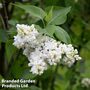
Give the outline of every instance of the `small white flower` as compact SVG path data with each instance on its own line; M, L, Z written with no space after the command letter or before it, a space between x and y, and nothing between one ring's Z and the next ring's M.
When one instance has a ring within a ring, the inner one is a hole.
M26 35L30 36L30 35L34 37L36 39L35 37L39 34L37 30L35 28L33 24L30 26L22 24L20 25L21 24L17 24L16 28L17 26L17 31L19 35L24 36L28 36Z
M83 78L81 82L82 84L83 85L87 87L90 87L90 78Z
M73 57L77 60L81 60L82 58L78 55L76 55Z
M41 75L45 70L47 70L47 64L41 59L37 55L36 58L34 58L33 60L29 60L31 62L28 64L31 68L30 72L32 72L33 74L38 74L38 75ZM34 56L35 57L35 56Z
M73 59L75 58L71 59L65 56L63 59L63 64L69 66L67 67L71 67L75 62L75 59Z
M14 36L14 41L13 45L14 45L19 49L24 47L24 44L23 37L22 37L18 35L16 36Z

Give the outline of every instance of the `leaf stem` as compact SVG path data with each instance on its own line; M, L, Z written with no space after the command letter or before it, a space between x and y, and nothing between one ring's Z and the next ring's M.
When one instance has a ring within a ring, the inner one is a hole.
M45 27L45 23L43 19L41 19L43 24L44 29Z
M55 69L52 80L51 81L51 90L54 90L54 87L56 78L56 74L58 70L58 66L59 66L57 63L57 67L56 65Z
M0 16L2 24L4 31L6 29L5 26L4 21L0 13Z

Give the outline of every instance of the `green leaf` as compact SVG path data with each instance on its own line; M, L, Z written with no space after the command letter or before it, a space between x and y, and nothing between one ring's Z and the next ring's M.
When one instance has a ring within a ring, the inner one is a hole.
M30 90L42 90L40 88L33 85L33 86L30 87Z
M55 90L66 90L67 87L68 86L69 82L65 80L65 77L64 76L65 76L65 73L66 71L63 72L64 69L62 68L61 70L62 70L63 74L60 72L60 74L57 74L57 76L56 76L56 81L55 81ZM63 69L63 70L62 69ZM59 71L59 70L58 70ZM63 76L64 75L64 76Z
M59 25L64 23L66 21L67 17L67 15L70 11L71 7L66 7L68 8L65 8L57 10L56 9L53 13L52 19L47 23L50 24Z
M8 63L9 63L12 57L16 51L17 50L13 44L13 40L8 40L6 43L5 50L6 48L6 57L8 61Z
M65 30L60 27L56 26L55 35L57 38L59 40L67 44L72 42L71 41L71 40L68 34Z
M50 11L48 13L45 18L46 22L48 22L52 19L53 7L51 7Z
M14 26L10 28L8 32L7 30L7 32L11 39L12 37L13 39L13 35L14 37L17 33L17 31L15 27Z
M36 86L32 85L26 88L22 88L10 89L11 90L42 90L42 89Z
M19 24L18 20L14 19L12 19L8 21L9 24L13 26L15 26L18 22Z
M44 29L39 26L40 25L35 25L36 29L42 34L45 34L50 36L51 37L55 37L53 35L56 29L57 28L53 25L49 25L44 28Z
M1 80L5 78L2 77L2 75L0 75L0 86L1 88L2 82ZM0 89L0 90L1 90L2 89Z
M3 78L0 74L0 83Z
M30 67L29 69L26 69L23 74L22 77L24 79L33 79L37 76L36 75L31 73L30 71Z
M6 42L8 38L6 31L1 29L0 32L0 42Z
M61 41L68 44L68 43L72 43L71 42L70 38L68 34L65 30L58 26L52 25L47 25L46 28L42 29L38 26L39 27L37 27L40 32L45 34L53 38L54 38L54 33L56 37L56 38ZM39 28L40 28L40 29L39 30Z
M31 5L26 5L18 3L17 4L13 4L16 6L26 11L26 12L31 14L31 15L36 17L42 19L44 18L46 14L41 8Z
M44 29L43 31L43 27L42 29L39 25L35 25L35 27L38 31L39 32L42 34L46 33Z
M10 72L10 75L11 75L10 78L12 78L13 75L13 78L19 79L18 78L22 78L23 73L29 67L27 65L28 64L28 61L27 58L21 54L21 51L20 50L16 53L14 55L16 55L16 57L14 56L14 58L12 62L9 63L11 64L10 70L9 71ZM17 56L18 55L18 56Z
M52 25L47 25L49 26L45 26L47 27L43 30L47 32L45 33L51 37L55 37L52 35L54 35L56 28L56 26Z

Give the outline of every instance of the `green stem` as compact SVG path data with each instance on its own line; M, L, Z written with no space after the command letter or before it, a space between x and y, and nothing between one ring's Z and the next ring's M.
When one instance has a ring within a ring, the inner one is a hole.
M4 31L6 29L3 18L2 17L0 13L0 16L2 24Z
M45 29L45 23L43 19L41 19L44 27Z
M54 90L54 87L56 78L56 74L58 70L58 66L60 65L57 65L54 72L53 77L51 81L51 90Z

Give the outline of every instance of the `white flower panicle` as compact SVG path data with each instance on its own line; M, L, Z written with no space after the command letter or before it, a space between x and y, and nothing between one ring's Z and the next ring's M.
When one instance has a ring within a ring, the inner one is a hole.
M21 47L23 50L23 54L28 58L29 62L28 66L32 67L31 68L30 72L32 72L34 74L41 75L46 69L47 71L48 65L56 65L61 62L61 63L70 67L74 64L76 60L80 60L82 58L78 55L78 51L76 49L75 50L71 44L67 45L57 41L50 37L45 35L43 35L37 31L37 30L34 26L34 24L33 24L30 26L22 24L17 24L17 34L18 35L14 36L14 41L13 45L14 45L18 48L20 49Z
M90 78L83 78L81 82L83 86L84 85L86 87L90 87Z

